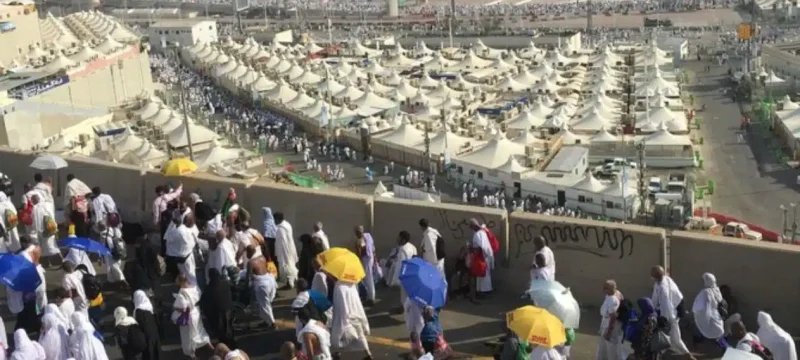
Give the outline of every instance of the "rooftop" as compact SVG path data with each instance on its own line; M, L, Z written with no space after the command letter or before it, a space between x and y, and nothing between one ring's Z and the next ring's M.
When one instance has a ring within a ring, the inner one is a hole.
M166 20L160 20L149 26L151 28L173 28L188 27L192 27L205 22L217 22L212 19L168 19Z
M564 146L559 152L551 161L545 169L546 172L552 172L569 173L573 171L588 154L588 149L580 146Z

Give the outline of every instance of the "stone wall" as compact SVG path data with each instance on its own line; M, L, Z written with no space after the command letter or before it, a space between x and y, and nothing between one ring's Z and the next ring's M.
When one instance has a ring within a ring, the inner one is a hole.
M467 223L472 217L486 224L497 236L502 244L494 274L495 287L506 296L521 294L527 286L533 254L532 239L540 234L547 239L555 254L558 280L570 288L583 306L599 306L603 298L601 288L603 280L615 278L626 297L650 296L652 287L649 271L653 265L665 265L683 291L688 310L702 285L701 277L704 272L714 272L720 284L729 284L739 300L740 309L749 326L753 327L756 312L761 309L771 312L779 324L791 331L800 331L800 310L796 310L792 301L800 296L800 272L794 271L794 265L800 262L800 246L760 243L677 231L666 237L664 229L531 214L509 213L495 209L451 204L439 204L380 198L336 191L326 192L272 184L254 184L207 175L167 178L156 172L146 172L133 167L102 162L86 158L68 158L69 167L58 171L42 171L56 181L56 203L60 209L66 174L73 173L90 186L98 186L115 198L124 218L150 219L155 186L183 182L186 196L192 192L199 192L206 201L219 207L230 188L237 190L239 202L252 212L254 228L261 229L262 207L269 206L275 212L284 212L288 221L293 225L295 237L311 232L314 222L322 221L333 246L350 246L355 225L363 225L374 235L378 259L385 257L396 243L398 233L403 230L410 231L413 244L419 246L421 239L420 219L425 217L447 242L448 267L452 267L460 247L473 237ZM34 169L29 168L35 154L0 149L0 171L14 179L16 193L11 199L18 204L24 183L33 181Z

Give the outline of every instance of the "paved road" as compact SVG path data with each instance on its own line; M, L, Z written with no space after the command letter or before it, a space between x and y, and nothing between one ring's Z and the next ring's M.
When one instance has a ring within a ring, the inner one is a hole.
M741 117L739 106L721 92L726 75L727 66L712 66L710 73L705 73L702 68L709 63L692 61L687 64L687 68L695 72L694 83L688 90L696 96L698 102L707 106L706 113L698 114L704 118L699 135L705 138L705 144L700 147L705 163L704 169L698 171L698 183L703 183L708 179L714 180L717 186L716 193L711 198L713 211L736 217L780 232L782 225L782 215L778 207L795 199L797 195L796 177L798 172L779 163L768 146L770 141L776 141L759 126L753 126L751 133L740 132L739 122Z
M526 304L514 291L508 290L489 299L481 300L479 306L461 299L452 300L441 315L442 322L446 337L460 358L479 359L489 359L492 353L482 344L487 340L494 339L502 333L505 312ZM378 288L378 302L367 311L372 331L369 342L376 359L395 359L407 353L408 331L401 314L394 314L393 309L399 306L399 294L396 289ZM280 326L278 331L268 333L260 330L242 331L236 334L241 348L248 352L253 359L273 359L277 356L280 344L293 339L292 322L288 307L295 294L291 291L281 291L274 304L274 309ZM572 359L580 360L593 358L597 343L598 314L596 306L585 306L576 343L572 349ZM107 308L100 330L110 339L113 329L113 309L118 306L126 306L130 311L132 304L127 292L104 289ZM175 326L167 325L163 349L166 358L181 356L178 332ZM49 270L46 277L47 287L50 292L60 286L61 271ZM16 319L8 313L4 302L0 307L0 311L10 336ZM110 359L115 360L121 358L118 348L107 339L106 346ZM175 288L167 284L159 290L169 298ZM361 359L360 353L343 354L345 360ZM603 295L598 291L597 302L602 301ZM718 358L704 356L703 359ZM199 354L201 359L206 358Z

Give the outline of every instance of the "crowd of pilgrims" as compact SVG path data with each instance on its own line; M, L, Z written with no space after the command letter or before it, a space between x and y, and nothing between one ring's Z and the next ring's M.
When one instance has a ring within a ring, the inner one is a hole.
M130 296L131 304L113 309L113 339L125 359L160 360L165 326L171 323L178 327L183 355L193 359L203 352L224 359L248 360L248 355L238 346L233 324L237 307L254 307L259 320L268 331L277 328L272 306L279 289L297 291L291 305L297 341L283 344L286 359L336 359L341 352L360 352L368 359L372 358L368 341L370 325L364 309L375 303L377 283L399 286L399 263L418 256L435 267L448 280L450 300L462 295L475 304L493 293L492 274L499 245L491 230L473 218L468 223L473 235L456 257L446 257L443 235L423 218L418 222L423 238L413 241L408 231L399 232L396 245L385 258L378 260L373 235L356 225L351 242L342 242L360 258L366 277L358 284L338 279L323 269L316 256L332 246L321 221L296 239L294 229L282 213L261 207L263 222L256 231L249 212L237 202L237 193L231 188L220 205L206 203L197 192L185 196L182 184L155 187L150 223L142 229L122 219L113 197L69 174L64 189L64 207L70 236L93 237L111 250L99 260L106 265L107 279L99 281L93 255L76 248L68 248L64 258L55 244L55 235L47 225L55 218L52 180L36 173L33 183L25 184L18 208L5 192L0 192L2 251L16 252L35 265L43 283L31 294L6 288L8 310L17 318L12 344L0 333L0 358L19 360L108 360L103 334L104 296L109 288L118 286L123 297ZM704 286L687 310L684 305L684 294L664 269L656 265L649 274L654 283L652 296L632 301L626 298L614 280L604 282L597 360L656 359L667 349L693 358L681 335L681 322L693 324L695 344L709 339L721 350L731 347L775 360L797 360L793 339L766 312L758 312L758 332L749 332L741 320L738 304L728 285L718 286L715 276L707 272L702 278ZM411 357L446 358L452 355L439 320L440 308L423 307L401 291L397 313L402 313L409 330ZM569 342L550 348L532 345L510 332L497 355L499 359L568 360L575 329L567 329ZM556 281L556 256L542 236L532 239L535 251L530 269L530 281ZM44 264L64 272L53 302L47 298ZM178 286L174 294L160 286L164 279ZM10 219L23 219L33 217L33 223L13 223ZM136 254L128 258L124 239ZM477 261L484 265L480 274L473 270ZM445 261L455 261L449 273ZM628 343L634 352L627 355Z

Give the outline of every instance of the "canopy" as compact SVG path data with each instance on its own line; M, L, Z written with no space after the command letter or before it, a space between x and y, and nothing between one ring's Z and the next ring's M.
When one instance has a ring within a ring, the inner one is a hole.
M512 142L513 142L520 145L529 145L536 141L537 139L535 135L530 131L523 131L520 135L513 139Z
M125 46L114 40L110 35L106 35L105 39L100 44L95 47L95 50L107 54L111 54Z
M600 193L604 191L608 188L608 185L602 182L596 178L591 174L586 174L584 178L574 185L572 187L578 190L591 193Z
M314 103L316 99L312 97L307 95L305 91L300 91L296 97L284 104L291 109L298 109L303 108Z
M646 137L644 141L647 146L690 146L692 143L688 136L683 135L681 136L675 135L669 132L666 126L666 124L662 124L660 130Z
M359 107L369 107L383 109L389 109L395 107L397 104L390 100L379 96L375 94L371 91L367 91L360 97L356 99L351 101L351 105Z
M53 73L70 68L74 67L78 64L76 62L69 59L62 54L60 54L55 58L51 62L44 66L44 71L51 73Z
M297 92L293 89L281 79L276 86L269 90L264 93L264 96L272 101L276 102L285 103L293 99L297 96Z
M459 149L463 148L468 144L474 146L482 144L484 143L478 140L458 135L452 132L448 128L448 130L438 132L435 136L431 137L429 147L432 156L442 154L446 152L453 154L458 153ZM425 142L423 141L413 146L420 150L425 150Z
M356 87L351 85L349 85L341 91L332 96L338 99L348 99L352 100L357 99L364 95L364 92L360 90Z
M613 142L619 141L619 138L609 133L605 128L601 128L598 132L590 138L590 142L594 143Z
M544 123L545 119L544 117L537 117L532 114L529 110L523 110L522 112L512 119L513 120L508 121L506 125L508 129L523 130L527 131L532 129L532 128L541 126Z
M590 114L575 122L571 124L571 128L576 131L595 132L605 128L612 128L616 126L616 122L610 119L606 118L601 114L596 111L592 111Z
M69 56L69 59L77 63L91 61L103 55L91 48L88 42L84 42L80 50L74 54Z
M510 156L517 155L521 155L525 154L525 147L521 145L509 141L502 133L498 133L495 137L486 144L478 149L467 154L455 157L455 160L476 166L489 169L494 169L504 164Z
M509 76L505 76L497 85L495 85L496 89L500 91L519 92L525 91L531 87L529 85L518 82Z
M462 69L480 69L485 68L492 65L492 61L488 60L482 59L476 55L474 51L470 49L467 54L456 66Z
M210 142L216 140L219 136L213 131L199 125L191 124L188 126L193 144L201 144ZM179 148L189 146L188 136L186 131L187 127L183 126L179 126L169 134L168 139L169 145L174 148Z
M522 165L516 160L516 156L511 155L505 163L496 168L497 172L508 173L523 173L532 169Z
M424 132L416 128L406 120L403 124L396 129L385 134L377 136L379 140L402 146L408 146L412 144L417 144L424 140Z
M676 83L666 81L662 77L658 76L651 79L647 82L640 85L638 83L634 94L638 97L654 96L659 91L664 95L672 97L680 96L680 91Z
M199 169L206 169L212 165L221 163L240 158L244 154L248 153L248 151L241 149L234 149L222 147L217 140L214 140L212 147L207 150L200 152L195 155L194 161L197 165Z

